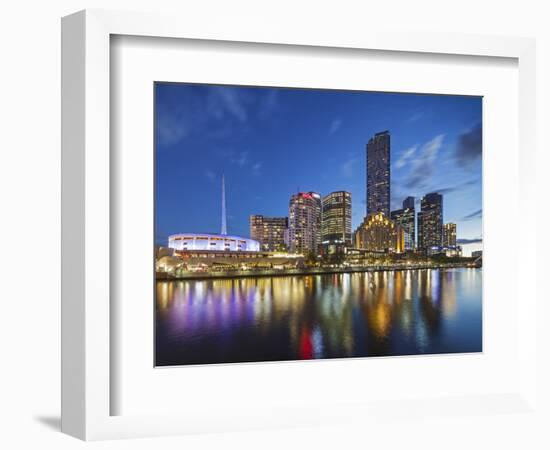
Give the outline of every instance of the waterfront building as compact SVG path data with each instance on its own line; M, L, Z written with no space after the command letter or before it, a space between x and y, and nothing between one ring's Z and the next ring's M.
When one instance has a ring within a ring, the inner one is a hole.
M168 239L168 247L177 250L188 250L229 251L233 252L242 251L260 251L260 243L255 240L238 236L203 233L184 233L178 234L170 235Z
M376 134L368 142L366 149L366 157L367 179L366 190L367 196L366 200L367 206L367 216L381 212L387 217L389 217L390 211L390 135L388 131L384 131Z
M179 233L168 236L168 247L175 250L184 251L202 251L245 252L256 252L260 250L260 245L258 241L244 237L227 234L227 225L225 195L225 180L222 176L222 181L221 234L211 233Z
M362 249L374 252L402 252L404 248L403 230L394 224L392 220L380 212L380 213L368 215L359 226L354 233L354 240L355 248Z
M156 266L157 277L164 275L181 276L186 274L201 273L212 273L239 270L274 269L295 269L303 266L303 256L284 253L278 253L257 251L235 252L208 250L177 250L161 248L157 255L155 266Z
M258 241L262 251L275 252L282 252L287 250L287 246L285 242L285 237L288 226L288 217L271 217L260 215L250 215L250 233L251 239Z
M457 229L455 223L446 223L443 227L443 247L456 247L457 243Z
M481 258L483 253L482 250L471 251L471 257L474 258Z
M418 215L418 247L426 251L430 248L435 247L441 247L443 238L443 198L441 194L435 193L428 193L421 200L421 210Z
M454 245L456 246L444 247L446 256L449 257L462 257L462 247L458 245Z
M339 249L351 246L352 237L351 220L352 213L351 212L352 200L351 193L344 191L336 191L327 195L322 198L322 233L323 254L327 251Z
M403 244L405 251L410 251L415 249L415 201L414 197L408 197L403 202L403 207L404 208L392 211L390 217L393 222L402 230L404 243Z
M291 253L312 254L317 254L319 250L319 246L321 242L321 230L322 206L321 197L318 193L312 192L299 192L291 196L289 204L288 238L289 248Z

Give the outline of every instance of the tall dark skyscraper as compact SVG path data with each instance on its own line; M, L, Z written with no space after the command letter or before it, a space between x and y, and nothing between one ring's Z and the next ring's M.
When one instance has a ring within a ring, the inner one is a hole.
M403 209L415 209L415 198L411 196L408 196L403 202Z
M322 240L323 244L342 244L350 246L352 238L351 212L352 200L351 193L344 191L336 191L324 196L322 200Z
M367 215L375 214L379 212L384 213L388 218L390 211L390 135L388 131L384 131L376 134L369 141L366 148L367 170L367 184L366 188L367 196Z
M421 210L418 215L418 246L424 249L428 249L431 247L438 247L442 245L443 235L443 196L437 193L428 193L421 200Z
M403 208L391 212L391 220L403 231L404 245L404 250L413 250L415 247L415 221L416 217L415 210L415 201L414 197L407 197L403 202Z

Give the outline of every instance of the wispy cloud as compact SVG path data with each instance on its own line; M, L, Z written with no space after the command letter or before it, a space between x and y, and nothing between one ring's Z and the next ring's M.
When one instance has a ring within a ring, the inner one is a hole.
M260 162L258 162L252 165L252 171L253 175L257 176L261 175L261 171L262 163Z
M484 241L480 238L468 239L464 239L464 238L462 239L457 239L457 243L462 245L473 244L478 244L483 242Z
M482 128L481 124L478 124L458 137L455 149L455 158L458 163L463 166L467 166L481 157L482 151Z
M359 166L360 162L360 158L356 156L352 155L352 156L340 165L340 173L343 177L348 178L354 178L356 172L355 168Z
M157 127L157 134L158 142L162 145L172 145L177 143L184 139L189 133L190 129L184 111L180 108L176 108L172 111L167 112L164 114L159 114L159 118L156 123Z
M256 92L237 87L217 86L208 86L192 87L175 96L169 86L161 87L156 111L157 141L160 145L173 146L183 141L190 136L199 134L212 139L227 139L231 134L247 129L250 121L269 118L278 107L279 99L278 89L263 90Z
M262 162L251 158L249 150L245 150L237 153L233 152L230 153L229 158L230 162L235 165L242 169L244 169L250 173L255 176L259 176L261 174Z
M269 117L277 108L279 105L279 89L269 89L265 94L265 95L260 98L259 103L259 113L260 117L265 118Z
M409 189L419 188L428 184L435 169L435 163L437 155L443 144L445 134L440 134L424 144L421 148L418 156L409 160L410 169L409 174L405 181L404 186Z
M331 135L339 131L341 127L343 122L341 119L337 118L332 121L329 128L329 135Z
M441 188L435 189L434 191L439 193L442 194L448 194L454 192L460 191L470 186L472 186L478 183L480 181L477 179L473 179L463 182L459 183L453 186L449 186Z
M238 165L239 166L243 167L249 163L248 155L248 151L242 151L237 154L231 158L231 162Z
M398 159L395 164L396 169L399 169L405 166L411 159L415 154L418 148L418 145L413 145L415 146L410 147L403 151Z
M461 218L464 221L472 220L477 218L481 218L482 216L482 209L480 209L468 214Z
M409 116L405 121L408 123L413 123L421 119L424 115L425 114L421 112L417 112Z

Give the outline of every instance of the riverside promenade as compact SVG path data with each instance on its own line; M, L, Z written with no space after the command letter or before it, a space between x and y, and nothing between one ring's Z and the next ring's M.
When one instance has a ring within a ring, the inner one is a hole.
M335 274L390 271L438 269L466 268L471 267L479 268L480 266L471 262L461 262L459 263L442 263L438 264L434 263L402 265L377 265L361 267L346 267L342 268L330 267L318 267L295 269L280 269L243 270L221 271L223 270L198 272L199 271L187 272L182 272L178 274L171 274L164 272L156 272L156 281L183 280L238 278L288 276Z

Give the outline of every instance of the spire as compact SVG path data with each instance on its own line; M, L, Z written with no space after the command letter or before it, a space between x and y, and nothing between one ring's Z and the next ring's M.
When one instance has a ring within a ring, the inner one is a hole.
M222 175L222 208L221 229L221 234L223 235L227 235L226 209L225 190L225 179L223 173Z

